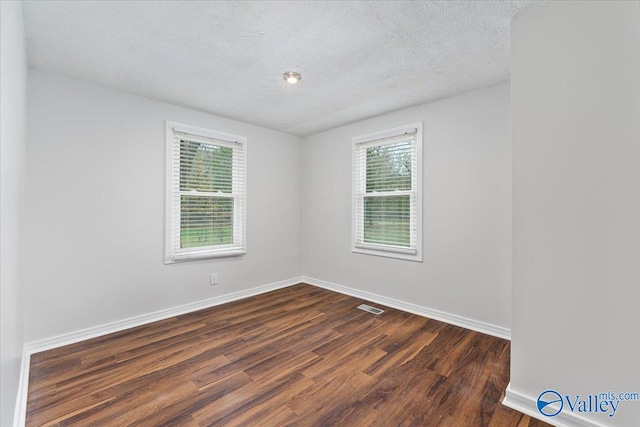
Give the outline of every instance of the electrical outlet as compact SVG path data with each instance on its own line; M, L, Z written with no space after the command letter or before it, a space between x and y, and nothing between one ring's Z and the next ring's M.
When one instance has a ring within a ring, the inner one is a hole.
M210 276L210 285L217 285L218 283L218 274L216 273L212 273Z

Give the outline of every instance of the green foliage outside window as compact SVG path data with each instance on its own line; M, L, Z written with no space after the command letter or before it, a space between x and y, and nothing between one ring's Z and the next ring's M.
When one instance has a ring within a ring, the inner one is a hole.
M181 140L180 145L180 192L194 192L194 194L181 194L180 214L181 218L181 247L185 248L229 244L233 244L233 225L234 199L225 195L231 195L233 187L232 179L233 157L233 152L232 148Z
M383 192L404 191L412 189L411 162L411 146L408 142L384 145L368 148L366 152L366 192L369 196L364 199L364 241L368 243L397 245L406 247L410 246L410 195L370 195L376 193Z

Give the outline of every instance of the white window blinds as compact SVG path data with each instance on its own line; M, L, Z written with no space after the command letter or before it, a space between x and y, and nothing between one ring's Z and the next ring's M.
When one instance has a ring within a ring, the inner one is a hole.
M236 255L245 253L245 163L246 138L168 122L167 126L168 140L168 207L169 211L167 228L168 238L166 254L166 262L172 262L197 258Z
M360 252L382 254L400 258L419 259L420 241L420 179L421 125L414 125L360 137L354 139L354 224L353 251Z

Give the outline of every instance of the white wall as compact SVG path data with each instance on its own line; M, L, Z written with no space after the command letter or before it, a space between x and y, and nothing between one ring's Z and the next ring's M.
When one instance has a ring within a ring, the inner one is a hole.
M640 140L640 2L557 2L523 15L514 21L512 28L513 195L513 219L514 263L511 389L534 402L542 391L552 388L564 394L587 394L607 391L622 392L640 392ZM621 403L615 418L604 415L585 415L586 419L610 426L633 426L640 420L640 402Z
M21 239L19 235L24 202L25 152L26 141L25 132L27 66L23 30L23 20L21 3L16 2L0 2L0 132L0 342L0 425L5 426L11 425L15 405L23 344L24 319L23 315L24 307L20 266Z
M509 87L507 83L441 101L404 110L303 138L303 247L304 275L506 328L510 326L510 117ZM351 137L412 123L423 120L423 249L423 263L351 253L351 224L352 178Z
M30 70L29 75L28 119L29 127L27 157L28 161L25 276L28 294L27 342L131 317L299 276L301 272L300 237L301 227L300 138L277 132L38 71ZM165 146L164 123L167 119L248 137L247 256L164 265L164 212ZM209 287L209 275L218 272L220 285Z

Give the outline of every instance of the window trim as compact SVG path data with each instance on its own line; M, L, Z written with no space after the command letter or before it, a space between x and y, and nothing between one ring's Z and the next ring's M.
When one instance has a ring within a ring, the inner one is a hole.
M422 213L423 209L422 198L422 172L423 158L422 154L423 122L418 122L406 125L358 136L352 138L352 223L351 252L422 262ZM416 162L417 166L416 177L416 245L415 254L413 249L398 246L366 243L357 243L356 239L357 231L357 215L356 163L357 149L359 145L373 142L402 135L416 131Z
M246 220L247 202L247 138L243 136L211 130L206 128L165 120L165 264L172 264L178 262L245 255L247 250L246 231L247 224ZM243 188L242 196L244 203L241 218L237 218L234 211L234 224L241 223L242 227L242 242L241 246L233 245L222 245L195 247L190 250L174 253L172 235L173 205L172 201L173 195L173 166L174 132L180 132L202 137L211 138L243 146L243 174L242 178Z

